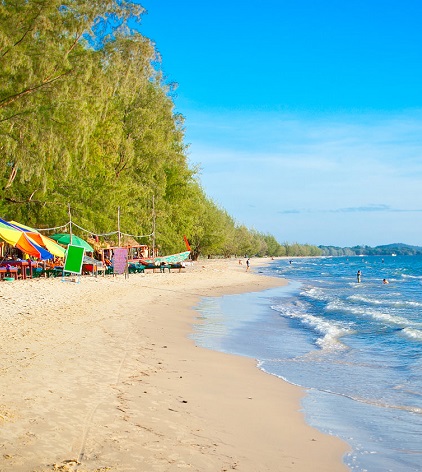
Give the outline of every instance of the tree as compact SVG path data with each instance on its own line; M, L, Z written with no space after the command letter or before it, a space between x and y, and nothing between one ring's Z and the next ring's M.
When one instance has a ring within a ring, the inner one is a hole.
M0 213L6 218L19 220L37 228L59 226L67 223L69 206L74 220L96 234L116 232L116 214L119 207L121 228L124 232L144 238L152 233L153 214L156 225L155 239L161 253L178 252L184 249L183 234L191 241L194 258L206 254L229 256L233 254L263 255L274 254L283 250L272 237L236 224L227 212L206 196L199 182L196 168L189 167L184 140L184 119L174 110L173 95L176 86L164 82L159 57L152 42L135 30L144 10L141 6L128 0L32 0L3 0L0 5Z
M104 43L119 34L128 34L128 18L139 19L143 11L143 7L124 1L114 0L89 2L80 0L50 1L41 0L29 2L22 0L12 1L4 0L0 6L0 163L3 171L0 175L0 185L2 189L1 210L7 208L6 202L20 203L33 201L36 194L45 194L49 184L48 179L52 169L67 172L73 154L75 133L83 138L90 129L76 123L84 108L71 106L82 103L75 91L79 84L85 84L91 72L89 46L99 36Z

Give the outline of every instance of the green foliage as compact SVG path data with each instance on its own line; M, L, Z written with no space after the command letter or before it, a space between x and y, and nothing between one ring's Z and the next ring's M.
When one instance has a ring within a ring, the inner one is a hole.
M229 215L206 196L198 181L196 169L189 167L184 140L184 118L175 112L172 97L174 85L163 82L158 55L153 44L133 28L141 21L143 7L128 0L13 0L2 0L0 8L0 214L7 219L14 219L38 228L59 226L67 222L70 203L73 218L79 225L99 234L117 230L116 213L120 207L122 231L136 235L148 235L152 233L153 210L156 224L156 243L161 253L184 251L183 234L189 238L194 258L204 255L251 255L266 256L315 254L318 250L298 245L280 245L275 238L236 224Z
M375 255L386 256L394 254L399 255L418 255L422 254L422 247L403 244L403 243L392 244L373 247L367 246L342 247L324 246L319 246L323 256L345 256L368 255Z

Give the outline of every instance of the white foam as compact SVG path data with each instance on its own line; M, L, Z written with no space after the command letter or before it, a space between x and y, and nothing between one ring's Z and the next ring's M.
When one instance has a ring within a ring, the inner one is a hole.
M394 325L403 326L409 325L412 323L404 317L394 316L387 313L386 313L373 310L372 311L368 311L367 314L371 317L376 320L385 322L386 323Z
M404 334L409 338L413 340L415 340L422 341L422 331L420 330L408 327L404 328L402 331L403 335Z
M323 301L328 299L328 297L326 293L321 289L317 287L313 287L305 290L301 292L301 295L315 300L319 300Z
M418 279L422 280L422 274L421 276L417 276L405 274L401 274L402 278Z
M362 302L371 305L381 305L395 307L407 307L405 306L414 307L422 307L422 303L413 301L399 300L372 299L364 296L356 295L351 295L346 299L353 302L361 303Z
M288 306L284 305L280 306L273 306L272 309L276 310L283 316L298 319L303 324L311 328L313 331L322 336L315 342L320 348L325 350L342 349L342 350L346 348L339 340L341 337L351 333L354 331L348 326L343 325L340 323L333 323L305 312L302 304L298 303L293 306Z
M326 308L327 311L341 311L349 313L358 316L370 317L371 318L378 321L381 321L387 324L404 327L417 326L421 326L422 328L422 323L415 323L411 321L404 317L394 315L367 307L348 305L340 300L336 300L329 303Z

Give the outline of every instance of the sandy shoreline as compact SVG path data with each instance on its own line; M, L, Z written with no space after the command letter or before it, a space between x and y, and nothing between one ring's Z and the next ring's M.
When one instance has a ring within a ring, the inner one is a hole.
M192 308L201 297L261 290L279 285L284 281L248 272L233 260L200 261L182 273L133 274L127 280L123 276L102 278L83 277L79 284L52 279L3 282L0 287L0 471L39 472L54 470L103 471L219 471L270 472L287 470L306 471L348 471L340 459L349 447L339 439L323 434L305 424L300 408L302 390L258 370L253 360L219 353L196 347L187 337L195 316Z

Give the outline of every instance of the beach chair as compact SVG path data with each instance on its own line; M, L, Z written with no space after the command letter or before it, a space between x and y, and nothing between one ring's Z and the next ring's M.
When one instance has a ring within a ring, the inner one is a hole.
M38 278L44 275L45 274L44 269L40 267L37 267L32 270L32 278ZM30 272L28 268L27 271L27 276L31 275L30 274L29 272Z
M173 263L175 264L171 264L171 269L178 269L178 272L181 272L184 267L181 263Z
M12 277L16 280L18 279L19 275L22 276L22 274L20 274L20 269L16 267L6 267L6 277L12 278Z

